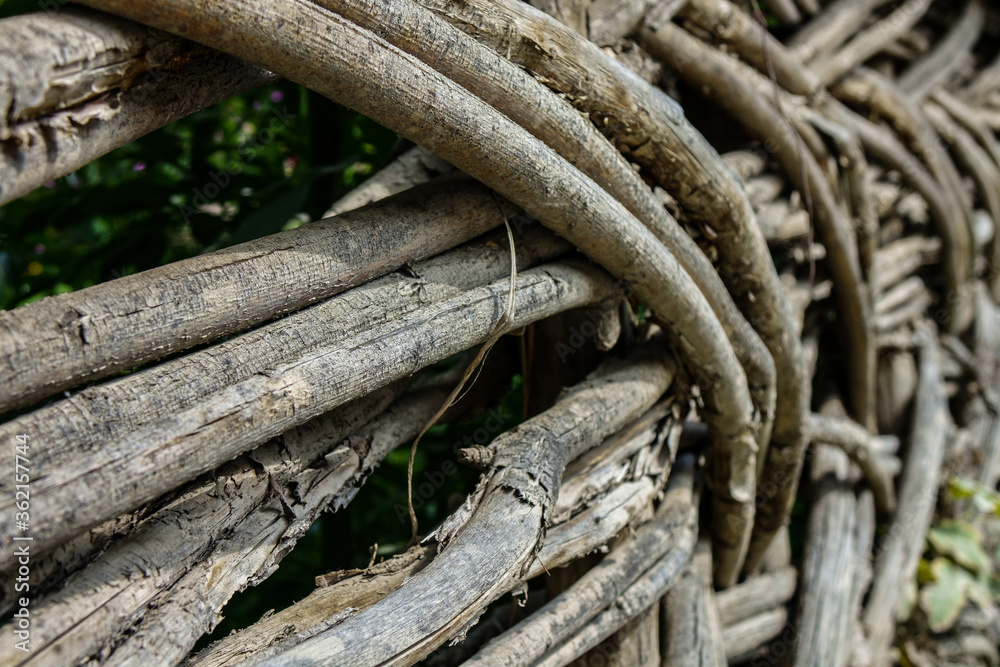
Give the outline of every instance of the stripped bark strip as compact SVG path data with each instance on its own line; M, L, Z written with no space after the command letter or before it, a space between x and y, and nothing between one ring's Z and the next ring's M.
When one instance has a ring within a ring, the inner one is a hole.
M0 205L22 196L42 184L76 170L104 154L180 118L249 89L277 79L271 72L145 26L80 8L63 7L58 11L17 16L0 20L0 59L4 64L0 92L0 179Z
M38 441L32 452L36 463L50 484L80 470L86 457L98 452L111 441L129 436L130 432L171 418L194 405L210 401L212 396L239 383L258 377L321 348L342 345L353 337L366 337L371 329L500 278L509 273L509 253L497 233L427 261L412 265L407 273L387 276L226 342L83 391L63 401L59 401L0 426L0 434L35 433ZM536 225L520 234L516 253L522 270L567 253L569 244ZM379 304L379 311L372 313L372 304ZM7 480L0 480L0 488L6 488Z
M819 168L809 155L798 149L797 136L771 105L757 94L734 67L736 61L715 51L676 26L664 25L654 32L650 30L643 31L643 38L652 54L677 67L679 74L700 90L709 85L719 92L718 99L731 114L761 139L774 139L777 145L776 157L782 164L789 179L801 191L809 187L816 205L816 223L819 234L830 255L828 261L835 278L835 290L838 300L841 328L847 340L854 411L867 423L873 406L875 342L871 328L869 306L861 279L855 239ZM758 566L775 532L786 520L792 504L804 454L804 437L779 443L776 428L773 458L769 458L765 468L776 481L780 491L761 503L749 565L751 569ZM797 375L803 374L801 362L796 370Z
M556 498L563 469L569 460L594 446L651 407L671 383L673 374L659 339L653 339L624 361L612 360L604 364L584 382L571 388L553 408L501 435L492 445L497 453L492 468L481 482L470 518L458 528L442 553L398 591L336 626L260 664L337 665L376 664L411 664L472 623L492 600L506 592L522 579L540 545L548 514Z
M589 570L568 589L554 598L538 611L490 642L465 664L514 667L534 664L544 655L575 634L603 610L609 607L642 574L676 545L684 533L693 533L695 514L691 501L692 469L680 466L680 480L672 482L666 497L654 517L630 537L618 545L598 564Z
M420 0L421 4L532 73L586 114L626 157L642 167L643 173L677 199L719 251L717 270L741 310L764 341L775 362L777 393L772 441L779 447L800 448L804 433L802 423L808 408L810 386L801 372L801 347L790 309L784 299L774 266L741 184L705 139L687 122L679 106L590 43L547 16L513 0Z
M769 433L774 407L774 364L760 339L740 313L711 263L691 238L666 211L632 167L603 135L569 103L554 94L521 69L411 0L382 1L372 0L312 0L318 4L375 33L393 45L416 57L487 102L548 146L605 190L643 223L675 256L705 297L723 326L747 377L756 408L764 416L761 434ZM767 444L758 440L762 450Z
M702 385L707 409L704 414L716 440L711 470L718 510L718 580L726 586L734 581L746 551L752 521L756 455L753 409L743 372L723 330L699 290L665 247L613 198L514 123L448 79L366 31L307 1L248 3L244 0L178 0L169 4L120 0L85 0L87 4L174 31L253 62L265 62L280 73L335 100L343 101L376 121L420 143L520 205L624 281L665 326L682 359ZM303 27L293 40L268 29L276 20ZM726 513L737 518L734 523L723 520Z
M70 578L56 593L37 601L31 656L7 646L0 647L0 664L17 665L37 660L66 664L84 663L91 657L110 651L112 664L128 658L173 664L184 657L198 638L215 624L220 609L235 591L266 578L324 508L345 506L367 474L390 449L413 437L415 419L434 411L448 391L444 387L409 395L385 413L380 414L407 386L397 382L290 431L216 470L212 479L196 482L181 491L177 500L160 509L88 567ZM177 604L192 592L202 601L198 604Z
M292 312L369 281L409 263L425 259L467 241L501 224L518 209L470 179L450 180L420 187L359 211L66 294L54 296L15 310L0 313L0 354L6 361L0 368L0 381L6 388L0 398L0 411L20 407L84 382L96 380Z
M214 643L198 653L189 656L182 664L186 667L228 667L252 658L260 659L280 652L335 625L351 614L366 609L398 589L411 577L429 564L437 554L437 544L415 546L389 559L360 572L339 572L326 575L334 579L321 581L323 577L317 577L317 588L302 600Z
M74 469L34 481L33 507L39 518L33 525L35 543L39 551L73 534L145 502L267 440L322 413L487 339L501 316L496 305L509 290L509 282L500 281L423 308L340 343L323 347L218 391L210 399L131 432L82 457ZM612 296L612 287L605 273L576 263L547 265L518 277L517 314L510 328L516 328L565 309L592 304ZM11 536L4 535L4 546L8 548ZM16 508L3 506L3 516Z
M83 568L105 551L110 544L140 523L142 519L158 508L147 506L139 510L118 516L90 530L60 544L52 550L32 559L32 576L38 583L31 589L37 599L53 590L65 580L67 576ZM6 615L18 601L19 595L11 586L0 587L0 614ZM10 563L0 566L0 581L13 581L16 574L16 561L12 558Z
M910 448L899 485L899 510L888 530L888 535L877 544L875 571L872 586L862 618L874 657L873 664L883 664L891 647L895 626L895 614L904 583L913 580L936 504L941 470L950 423L946 398L944 397L940 374L940 354L936 341L932 340L928 331L923 330L919 382L914 405L913 427Z
M255 585L271 574L324 508L342 509L354 496L367 473L393 449L416 436L420 426L444 401L448 391L430 388L408 394L350 437L348 445L337 447L322 459L328 465L318 470L302 470L281 488L284 496L290 500L270 498L267 506L248 516L247 520L233 531L233 538L209 558L188 572L167 594L160 597L105 664L110 666L180 662L200 637L217 623L220 611L233 594L249 585ZM296 516L291 520L283 506L287 501ZM264 462L281 467L284 458ZM231 543L239 539L243 546ZM278 531L271 526L278 523Z

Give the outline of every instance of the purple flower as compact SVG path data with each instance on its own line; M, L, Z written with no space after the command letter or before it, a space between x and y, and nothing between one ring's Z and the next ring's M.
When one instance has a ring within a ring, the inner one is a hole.
M282 101L284 97L283 91L279 90L275 90L271 92L270 98L272 102L277 103Z
M40 243L35 246L34 250L37 255L41 255L41 254L45 253L46 249L45 245L44 245Z
M142 161L138 161L134 164L133 169L134 171L139 172L144 171L146 168L146 163Z
M258 111L260 110L262 106L260 102L259 101L255 101L252 105L253 109Z

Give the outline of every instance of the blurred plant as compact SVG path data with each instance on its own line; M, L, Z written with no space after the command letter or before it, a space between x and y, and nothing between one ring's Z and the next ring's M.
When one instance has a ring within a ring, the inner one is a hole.
M365 118L288 82L280 82L235 97L162 128L0 208L0 308L9 309L55 294L71 291L293 227L319 217L333 200L354 186L388 157L398 137ZM317 120L335 129L320 141L314 141L312 130Z
M997 532L1000 527L1000 494L984 485L968 479L955 477L948 482L949 493L955 500L966 501L966 509L960 518L944 519L930 528L927 537L927 550L918 567L917 581L913 583L907 597L910 609L917 601L927 620L928 628L935 633L945 632L953 627L966 603L971 602L984 609L1000 601L1000 578L996 575L1000 562L1000 548L991 556L987 550L984 532ZM910 610L903 610L906 617Z

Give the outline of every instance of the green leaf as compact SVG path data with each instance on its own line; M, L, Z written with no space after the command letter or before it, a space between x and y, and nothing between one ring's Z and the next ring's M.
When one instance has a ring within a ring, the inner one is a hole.
M971 577L973 576L965 572L964 576L968 579L965 588L968 598L982 609L986 609L992 605L994 601L994 596L990 586L990 578L981 573L978 578Z
M974 481L966 478L958 477L952 477L948 482L948 489L953 498L958 499L963 499L971 497L978 489L979 485Z
M967 568L974 573L984 572L989 575L994 570L992 561L981 545L982 539L975 527L965 521L947 520L929 530L927 539L939 554L949 556L956 562Z
M920 604L927 616L930 629L935 633L944 632L953 626L966 602L966 581L960 573L962 571L945 558L937 558L931 566L936 578L935 582L924 587L920 594Z

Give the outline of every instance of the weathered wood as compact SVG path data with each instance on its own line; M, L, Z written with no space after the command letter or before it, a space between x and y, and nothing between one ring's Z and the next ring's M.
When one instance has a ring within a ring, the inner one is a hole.
M918 236L908 236L883 246L876 251L872 273L872 291L876 298L928 263L930 258L939 254L941 249L941 239Z
M941 87L954 76L955 71L967 63L967 59L971 57L971 50L978 40L984 25L985 14L983 4L978 0L968 0L961 15L951 26L947 34L935 44L934 49L910 65L900 76L897 81L898 85L914 103L924 99L936 88Z
M637 28L652 5L657 4L656 0L593 0L589 6L587 15L588 27L588 36L591 41L601 46L610 46L614 44L620 39L629 35ZM661 12L661 16L666 11L675 11L680 2L676 0L670 0ZM664 16L665 20L669 20L669 16Z
M613 634L578 659L587 663L601 659L607 667L659 667L661 661L659 651L659 612L658 605L654 605L625 624Z
M884 4L889 0L833 0L822 11L785 42L795 57L806 66L815 58L826 56L857 32L870 17L872 11L880 5Z
M874 666L887 664L887 658L896 623L895 613L904 584L915 576L926 533L933 517L949 425L947 402L942 393L938 345L926 330L920 357L920 373L914 408L913 427L910 446L899 485L899 511L889 527L888 533L876 541L876 563L872 586L862 618L872 651Z
M168 5L120 0L86 0L85 4L123 14L188 36L252 61L266 62L276 70L334 99L346 102L380 123L420 143L520 205L624 281L662 323L685 363L700 380L706 405L705 418L716 438L710 477L714 480L717 514L737 518L732 523L720 519L718 550L730 554L718 564L721 581L730 582L741 564L752 520L757 445L754 439L754 416L746 380L724 331L699 290L665 247L615 200L516 124L432 69L386 44L374 35L305 0L245 6L232 0L214 0L209 4L187 0ZM304 27L292 41L265 27L279 20Z
M912 149L912 154L891 132L862 118L850 117L868 152L887 167L898 170L904 181L925 199L932 215L936 230L944 245L944 268L948 282L948 290L956 295L949 300L947 329L953 333L963 332L971 320L973 312L968 284L973 268L974 246L971 230L971 212L964 198L963 186L957 170L919 106L911 105L891 80L867 68L860 68L831 89L833 94L845 101L870 107L889 121ZM919 161L913 159L913 153L920 157ZM956 219L964 224L955 224Z
M971 212L963 205L960 179L954 166L940 148L940 143L918 109L912 109L893 82L861 67L833 89L839 97L859 87L866 89L866 96L880 101L879 110L898 126L903 126L916 152L929 167L940 182L940 188L902 146L882 128L851 112L831 98L824 88L825 81L802 66L784 46L725 0L699 0L690 6L689 11L699 24L726 39L759 71L773 74L779 84L792 93L807 97L831 119L856 134L867 151L890 167L899 170L909 184L927 197L933 211L937 229L946 246L945 268L949 291L956 295L947 302L949 331L964 332L972 318L971 293L967 285L971 275L973 251L969 230ZM793 183L797 172L793 169L787 172ZM965 220L965 225L952 224L955 219ZM824 205L818 213L830 207Z
M494 464L455 521L446 522L435 534L437 540L447 542L446 548L408 584L378 603L262 664L411 664L475 621L491 601L516 585L527 571L541 541L549 510L555 501L562 472L568 460L594 446L651 407L672 381L673 371L659 340L654 338L624 361L610 359L584 382L572 388L554 407L500 436L491 446L497 452Z
M683 543L685 534L693 534L694 511L691 504L692 471L682 468L676 473L681 476L669 487L667 495L653 520L643 525L638 531L618 545L598 564L586 572L580 579L534 614L489 643L466 663L470 665L532 665L542 660L544 655L575 635L604 610L613 606L615 600L660 558Z
M211 667L233 664L251 655L259 657L278 653L344 619L347 615L366 608L398 589L407 579L425 566L437 553L438 545L430 540L364 572L340 572L316 578L319 588L302 601L216 643L190 658L186 664ZM649 504L662 488L663 469L636 469L634 481L624 481L599 498L591 500L588 506L577 506L570 520L549 526L540 549L524 579L528 580L552 571L604 545L637 519L641 510ZM607 440L597 451L607 451L606 446L628 450L635 456L634 448L630 447L631 437L622 437L638 424L646 422L646 415ZM564 478L557 503L564 502L562 494L567 487L600 476L600 469L586 468Z
M664 623L661 652L663 666L691 667L724 666L726 663L721 624L719 620L718 610L711 586L711 554L704 544L699 544L692 559L681 574L676 584L663 599L663 613Z
M837 446L859 467L872 487L879 511L888 514L894 513L896 506L896 500L893 479L898 466L888 463L886 459L898 446L898 439L888 447L883 444L863 427L846 418L838 418L825 415L812 414L809 421L812 442Z
M547 14L582 36L587 38L588 32L588 25L587 16L591 0L529 0L528 4Z
M719 250L718 270L740 308L758 332L775 360L778 392L772 440L782 448L790 448L800 455L804 446L803 420L808 407L809 386L801 372L799 341L788 305L784 301L774 267L746 196L732 172L684 118L680 109L667 97L609 59L595 46L551 20L511 0L420 0L452 23L543 79L590 117L629 159L641 165L645 173L681 203ZM715 567L730 568L719 558ZM735 521L744 518L730 512Z
M53 296L15 310L0 313L0 355L7 360L0 368L0 382L6 387L0 398L0 412L25 405L87 381L93 381L267 321L338 294L403 266L438 254L501 224L518 209L468 178L426 185L349 215L323 221L66 294Z
M811 151L803 150L803 124L794 122L794 106L782 104L780 91L754 75L751 68L714 50L679 28L667 26L662 30L643 33L652 51L674 61L684 78L717 101L757 139L774 144L774 155L789 181L801 193L809 193L817 236L828 251L827 264L833 276L841 332L849 359L848 376L851 383L850 402L852 415L866 426L873 427L875 353L870 311L853 224L838 205L833 192ZM804 68L792 60L786 49L761 26L728 0L692 0L681 14L732 45L757 70L771 75L792 93L814 99L821 103L828 101L820 82L804 73ZM656 52L649 40L658 40L661 48ZM830 115L830 120L843 124L842 117Z
M813 194L817 211L816 223L820 238L831 254L828 263L834 273L840 321L853 323L846 331L841 329L849 349L851 386L854 411L866 421L873 396L875 348L870 329L868 306L864 299L855 240L816 163L800 150L795 132L766 100L752 90L735 69L736 61L711 49L678 27L667 24L654 31L646 28L642 33L644 42L652 53L676 69L683 78L703 90L714 88L719 102L761 139L772 139L776 145L776 157L781 161L790 181L800 190L808 188ZM748 563L749 569L756 569L774 533L787 517L793 500L805 449L804 427L796 417L795 437L778 439L779 427L776 419L775 433L765 470L768 478L775 482L779 492L762 498ZM797 377L802 375L801 359L795 372Z
M844 452L825 445L815 445L809 484L813 498L806 534L805 561L803 567L794 653L794 665L825 665L843 667L847 664L857 610L852 605L852 585L856 576L856 503L848 458Z
M71 172L106 153L164 125L251 88L277 80L271 72L160 31L114 17L75 7L61 7L59 11L14 16L0 21L0 60L4 65L0 87L0 140L5 148L0 154L0 204L16 199L47 182Z
M717 594L716 599L719 610L720 622L723 628L730 626L785 604L795 595L799 575L794 567L786 567L780 570L751 577L738 585Z
M907 0L890 14L851 38L845 45L828 57L817 59L811 64L811 68L825 85L831 84L880 51L887 45L895 41L898 37L907 32L917 23L932 4L932 0Z
M426 304L457 296L464 290L503 278L510 270L509 253L502 234L494 234L437 257L409 266L406 272L385 277L223 343L86 390L0 426L0 432L13 435L19 428L34 435L38 443L32 453L37 463L46 467L50 476L59 474L60 469L77 467L80 456L98 449L102 444L203 401L215 393L324 346L335 345ZM519 271L565 254L570 246L539 226L528 226L514 238ZM381 312L372 313L371 303L380 303ZM338 326L332 329L328 322L337 322ZM1 489L7 480L0 480Z
M564 158L624 206L667 247L704 296L721 323L745 372L755 406L763 418L762 434L769 433L774 404L774 364L762 342L737 309L726 288L706 256L663 207L630 164L596 128L562 97L557 96L520 68L412 0L396 0L391 3L368 0L316 0L318 4L371 31L475 94Z
M152 515L88 567L70 578L58 592L36 602L36 617L30 657L10 647L0 647L0 664L19 664L30 659L74 664L101 655L111 665L128 661L178 662L218 619L221 608L234 592L265 579L325 507L340 508L347 504L369 473L389 450L411 438L447 397L448 388L433 388L408 395L381 415L386 406L407 387L399 382L317 418L217 469L212 476L181 489L177 499Z
M567 465L566 474L570 478L560 489L560 495L551 512L551 519L560 523L574 515L580 506L585 506L592 499L602 496L616 485L631 468L630 458L637 452L653 445L658 456L660 447L666 444L664 452L669 463L673 461L679 442L681 428L679 422L683 412L674 399L667 399L648 411L638 420L597 447L587 452Z
M787 630L789 613L785 607L778 607L724 628L722 632L722 640L725 646L725 656L728 662L735 664L744 662L754 656L756 652Z
M634 583L609 607L564 643L552 651L536 664L542 667L561 667L568 664L612 634L616 630L656 604L676 582L685 564L689 560L695 539L693 534L685 539L679 539L672 549Z
M927 103L924 107L925 112L930 121L954 155L956 162L972 177L976 184L980 201L986 210L995 230L1000 223L1000 162L994 162L986 149L994 144L980 145L973 136L937 104ZM986 273L993 286L998 285L997 276L1000 265L1000 243L996 242L995 233L993 241ZM974 241L977 235L973 227Z
M272 437L337 406L487 339L503 315L500 295L509 292L509 280L474 289L449 299L417 307L411 312L333 344L318 347L215 392L208 401L184 407L169 417L146 424L102 445L100 449L75 456L73 467L49 470L46 477L34 479L33 507L38 518L33 524L33 536L38 550L124 511L136 507ZM518 275L517 310L510 328L517 328L554 312L610 298L613 289L602 272L576 263L552 265ZM15 510L12 503L0 506L2 516ZM12 535L4 534L2 541L9 544Z

